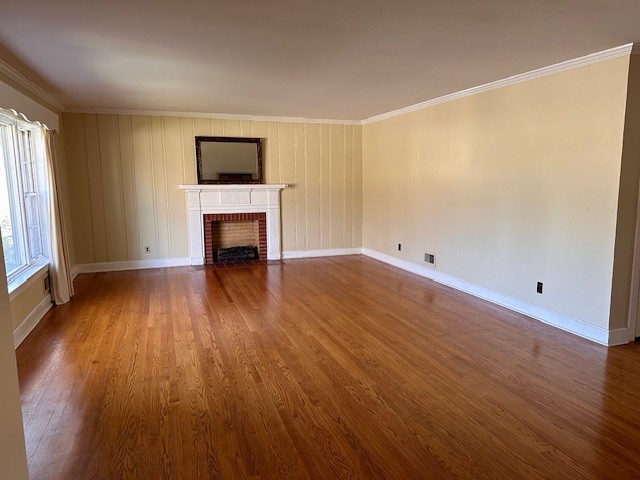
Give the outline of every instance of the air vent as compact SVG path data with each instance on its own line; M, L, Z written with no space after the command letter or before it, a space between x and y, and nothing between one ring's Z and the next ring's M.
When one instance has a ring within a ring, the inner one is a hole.
M429 264L434 265L435 265L435 255L427 253L425 253L424 257L424 261Z

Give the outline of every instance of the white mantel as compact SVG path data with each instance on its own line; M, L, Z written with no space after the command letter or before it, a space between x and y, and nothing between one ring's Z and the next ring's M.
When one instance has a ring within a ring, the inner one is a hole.
M192 265L203 265L205 257L204 246L203 215L208 214L237 213L266 213L267 241L267 260L279 260L281 256L281 233L280 190L287 188L287 184L253 184L235 185L179 185L181 189L185 190L187 195L187 209L189 241L189 253Z

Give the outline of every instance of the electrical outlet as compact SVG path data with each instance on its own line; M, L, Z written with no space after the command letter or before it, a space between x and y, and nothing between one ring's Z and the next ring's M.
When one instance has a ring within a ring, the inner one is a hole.
M398 251L401 251L402 246L401 243L398 243Z
M543 292L543 283L541 282L537 282L537 286L536 289L537 293L542 294Z
M150 253L150 246L146 246L145 249L145 253Z

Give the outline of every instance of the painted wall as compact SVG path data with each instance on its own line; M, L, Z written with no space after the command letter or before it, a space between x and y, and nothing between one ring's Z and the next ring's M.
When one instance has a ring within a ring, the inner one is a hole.
M26 287L20 290L19 294L10 300L10 304L13 330L15 330L43 301L45 297L49 297L49 292L44 287L44 279L49 272L45 271L32 280L34 281Z
M425 266L424 252L435 253L438 270L466 281L600 327L609 328L609 319L629 58L614 59L453 101L365 126L363 132L363 246ZM536 294L536 281L544 282L544 294ZM397 251L397 243L402 243L402 252Z
M0 281L0 385L2 385L2 392L0 396L0 463L2 470L2 478L21 480L28 478L26 453L17 371L12 332L12 318L6 281ZM0 279L6 279L3 249L0 241Z
M77 114L64 113L64 123L76 264L161 258L188 257L185 193L178 188L178 184L195 183L195 135L265 137L265 173L267 183L287 183L291 186L282 192L282 230L284 251L356 247L361 245L362 126L283 123L149 116ZM145 253L145 246L150 246L150 254Z

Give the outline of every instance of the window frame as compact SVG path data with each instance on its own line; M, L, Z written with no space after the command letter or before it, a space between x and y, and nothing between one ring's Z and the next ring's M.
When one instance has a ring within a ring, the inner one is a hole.
M7 274L7 282L10 291L16 288L23 282L49 262L48 213L47 174L44 156L44 133L41 125L21 119L16 116L0 109L0 125L11 128L11 145L7 145L7 150L11 150L12 159L5 157L5 167L7 175L12 232L18 227L21 253L25 263L20 267ZM37 223L29 225L27 214L27 197L35 197L35 207L37 215ZM32 254L32 232L36 226L39 231L39 254ZM25 173L34 175L32 179L34 192L25 193ZM23 137L23 132L29 132L28 151L24 150ZM25 172L25 168L30 168L32 172ZM19 237L15 234L14 241Z

